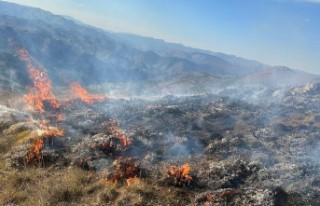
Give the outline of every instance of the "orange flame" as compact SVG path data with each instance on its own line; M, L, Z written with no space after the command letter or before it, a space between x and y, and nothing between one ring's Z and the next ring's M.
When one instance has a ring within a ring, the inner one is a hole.
M141 182L140 181L140 180L136 175L135 177L131 177L126 179L126 183L128 187L129 186L133 184Z
M38 130L38 136L43 138L54 137L60 137L64 135L64 130L61 129L56 127L49 126L47 122L45 120L41 120L39 124L40 124L40 130Z
M37 138L33 143L27 154L27 163L29 164L36 163L36 161L39 161L40 162L42 158L42 151L44 143L44 138L55 137L59 137L64 135L64 130L60 129L60 128L48 126L44 119L43 120L39 122L40 129L38 130L37 131Z
M93 102L98 102L106 100L104 99L106 98L102 96L97 94L91 94L79 84L77 83L72 83L71 82L70 87L74 94L74 98L77 98L89 105L95 103Z
M193 178L189 175L190 171L191 168L189 164L185 164L180 167L172 166L170 166L170 169L168 171L168 176L174 178L176 183L180 184L178 185L184 185L182 186L189 185L192 179Z
M120 143L122 147L122 149L126 149L132 142L132 141L128 136L123 133L119 127L119 122L115 120L110 120L112 121L108 122L109 126L109 130L108 132L113 135L120 140Z
M34 142L32 146L29 150L27 154L27 163L29 164L36 161L41 161L42 157L42 152L44 141L43 143L43 138L39 137L41 138L37 138Z
M139 178L137 178L138 170L138 166L134 161L134 160L130 158L127 159L123 158L119 158L121 159L116 160L114 164L114 166L115 172L111 174L110 175L107 181L108 182L112 182L116 185L119 180L126 180L127 185L131 183L131 184Z
M45 68L39 64L40 69L37 69L33 64L31 58L28 53L26 49L19 49L18 52L19 58L26 63L26 66L30 77L33 83L33 87L27 87L26 89L28 94L26 96L25 94L25 99L26 103L32 107L35 112L41 113L44 112L44 107L43 103L44 101L48 101L54 109L55 108L59 108L60 105L52 91L52 83L49 77Z
M64 135L64 130L63 130L59 128L53 127L49 127L45 129L43 129L38 131L38 135L41 137L45 138L52 137L60 137Z

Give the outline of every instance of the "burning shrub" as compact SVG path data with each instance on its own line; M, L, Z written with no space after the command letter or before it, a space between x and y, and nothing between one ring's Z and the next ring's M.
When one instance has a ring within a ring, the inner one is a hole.
M33 143L33 144L29 150L27 154L27 163L30 164L35 163L36 161L40 162L42 158L42 155L41 155L43 147L43 138L39 137L41 138L37 138Z
M41 162L42 158L42 151L44 144L44 138L55 137L59 137L64 135L64 130L63 130L59 128L49 126L45 123L43 121L40 125L41 129L37 130L37 137L34 141L30 149L28 150L27 155L27 164L34 164L37 162Z
M60 137L64 135L64 130L60 129L60 128L48 126L48 127L44 129L38 130L38 135L43 138L56 137Z
M180 167L172 166L171 165L168 171L167 170L168 176L168 177L172 178L177 185L182 186L189 186L191 182L192 178L189 174L191 168L189 164L185 164Z
M115 120L112 120L108 122L109 128L108 133L112 135L113 135L120 140L121 145L122 149L126 149L132 142L132 140L126 135L122 132L119 126L119 122Z
M139 179L136 175L135 177L131 177L127 179L126 180L126 184L129 186L133 184L139 183L140 181L140 177Z
M113 163L113 164L115 171L111 174L109 175L108 180L116 184L120 181L122 180L126 180L126 182L129 186L129 184L134 182L137 181L138 177L138 174L139 170L138 166L132 158L120 158Z

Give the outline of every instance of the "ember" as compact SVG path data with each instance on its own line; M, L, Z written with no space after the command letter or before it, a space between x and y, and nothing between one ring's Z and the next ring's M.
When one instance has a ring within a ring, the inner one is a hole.
M44 107L43 102L45 101L49 102L52 107L55 108L59 108L60 106L59 102L55 96L52 91L52 84L51 80L50 80L46 70L43 66L39 65L40 69L37 69L33 64L31 58L28 53L25 49L20 49L18 50L19 58L26 63L26 66L30 77L33 83L33 87L27 87L26 89L28 94L26 95L25 96L25 100L28 105L36 112L39 113L43 113L44 111Z
M174 166L170 166L170 169L168 171L168 176L174 179L175 183L179 185L180 186L189 186L192 179L193 178L189 175L190 169L191 169L189 164L184 164L183 166L179 167Z
M95 103L93 102L98 102L106 100L104 99L106 98L102 96L97 94L91 94L83 88L80 84L76 83L72 83L71 82L70 87L74 94L74 98L77 98L89 105Z
M241 196L243 197L238 199L235 203L235 205L242 205L247 205L246 202L247 199L245 197L244 191L234 189L230 189L230 188L228 189L221 189L217 191L211 192L210 193L206 195L204 205L209 205L207 206L214 205L218 205L216 204L223 205L227 205L228 202L227 201L231 199L235 196ZM241 204L239 201L242 199L243 199L243 204ZM252 195L252 194L253 193L249 194Z

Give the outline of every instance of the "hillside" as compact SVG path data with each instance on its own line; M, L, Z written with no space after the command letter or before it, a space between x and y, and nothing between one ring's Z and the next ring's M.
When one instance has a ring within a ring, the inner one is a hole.
M227 206L283 206L320 205L319 191L320 167L319 155L320 113L320 80L319 76L281 66L271 66L232 55L198 49L153 38L107 31L84 24L69 17L55 15L46 11L0 1L0 205L7 206L23 205L64 206L93 205L138 206Z
M12 42L17 47L26 48L34 59L42 64L48 69L50 76L58 83L66 84L66 79L79 81L86 83L128 81L152 81L155 77L159 79L174 79L182 74L187 75L194 72L215 76L241 76L260 71L268 67L255 61L243 59L235 56L195 49L146 37L109 32L83 24L69 18L58 16L42 10L4 2L0 2L1 6L0 13L1 17L0 28L1 56L8 56L8 58L1 58L2 64L10 68L15 75L3 74L5 78L11 79L23 84L27 81L22 67L17 66L20 61L14 57L16 56Z

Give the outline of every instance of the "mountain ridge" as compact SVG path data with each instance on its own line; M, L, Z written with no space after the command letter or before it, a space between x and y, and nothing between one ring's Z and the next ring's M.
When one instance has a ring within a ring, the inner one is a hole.
M217 85L217 81L222 82L229 78L237 79L236 84L247 80L250 75L256 78L255 80L258 84L265 76L253 75L273 67L259 63L259 62L217 52L212 52L188 47L181 44L169 43L162 40L130 34L116 33L108 31L78 22L72 18L66 18L37 8L27 7L16 4L0 1L0 40L1 50L0 69L2 73L2 79L9 79L24 86L29 82L23 65L17 57L10 41L14 41L17 47L22 47L28 50L31 56L46 67L50 76L55 83L64 85L71 81L76 81L86 84L95 84L101 82L124 82L131 81L139 83L146 82L152 84L156 81L179 82L179 86L184 79L200 78L198 82L203 78L205 82L211 79L208 86ZM288 81L288 84L279 84L287 75L279 75L279 78L271 79L270 85L288 86L296 81ZM297 80L299 76L306 73L293 70L292 79ZM306 80L310 81L314 78L309 75ZM298 84L305 84L305 79ZM213 78L204 78L209 75Z

